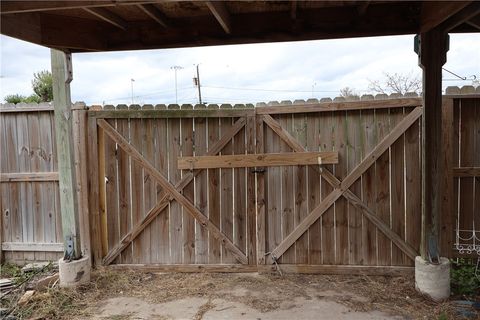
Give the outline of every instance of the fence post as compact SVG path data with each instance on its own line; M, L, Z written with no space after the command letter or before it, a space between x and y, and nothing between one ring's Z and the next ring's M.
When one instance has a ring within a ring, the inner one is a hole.
M65 258L75 260L81 258L81 252L79 227L78 204L75 191L76 185L76 180L74 166L74 156L72 126L72 116L70 92L70 83L72 79L71 58L71 54L52 49L51 52L51 60L53 83L54 109L59 173L59 184L62 224L65 246Z

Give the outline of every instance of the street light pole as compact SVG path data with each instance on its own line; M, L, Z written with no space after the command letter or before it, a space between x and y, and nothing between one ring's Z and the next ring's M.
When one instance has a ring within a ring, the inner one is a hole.
M174 70L175 78L175 99L176 97L175 103L178 104L178 99L177 82L177 71L183 69L183 67L179 66L173 66L170 68Z
M131 102L133 106L134 102L134 97L133 84L135 81L132 77L131 79Z

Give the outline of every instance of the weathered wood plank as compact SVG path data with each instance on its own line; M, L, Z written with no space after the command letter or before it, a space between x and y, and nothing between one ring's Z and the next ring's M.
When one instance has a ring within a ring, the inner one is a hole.
M360 142L362 132L361 123L361 111L348 111L346 119L347 132L346 135L346 151L347 155L346 168L346 174L350 173L360 162L364 156L361 143ZM349 264L358 265L363 265L363 260L362 251L363 245L362 240L362 213L349 201L347 205L348 215L348 238L349 244L348 246ZM357 196L361 197L362 180L360 179L351 186L350 190Z
M178 264L116 264L108 267L116 270L138 270L144 272L171 272L194 273L203 273L201 272L210 273L240 273L257 272L257 267L254 265L228 264L196 264L192 265Z
M246 154L225 155L219 156L197 156L193 157L183 156L178 159L178 169L190 169L191 170L197 169L228 168L261 167L305 165L316 165L333 164L338 163L338 152L285 152L283 153ZM290 168L283 168L286 170L292 169Z
M391 160L390 167L391 178L390 183L391 197L390 201L391 211L391 226L393 231L403 239L405 239L405 195L404 191L405 183L404 179L405 159L404 149L405 147L405 138L403 134L392 145L390 151ZM411 262L405 254L396 246L392 243L392 265L409 265ZM390 124L392 128L399 122L400 122L404 115L404 109L392 109L390 112Z
M480 176L480 167L454 167L453 170L453 176L456 177L476 177Z
M247 219L246 225L247 231L247 253L248 263L251 265L257 265L257 249L256 224L257 220L256 213L256 184L255 173L251 170L247 170L247 179L246 183L247 193L247 213L246 211ZM255 140L256 135L255 128L255 117L247 117L246 126L246 152L253 155L256 151Z
M390 155L388 149L380 155L375 165L376 171L375 179L376 191L375 211L381 220L386 224L391 227L390 196ZM391 253L392 243L383 233L377 233L378 265L391 265ZM390 131L390 110L376 110L375 121L376 119L377 133L377 141L381 141L384 137L388 135Z
M233 220L233 241L236 246L245 253L247 252L246 239L247 225L246 227L247 219L247 207L246 172L247 168L242 167L233 169L233 192L234 196L233 203L233 211L234 215ZM236 155L244 155L246 152L246 128L242 128L233 139L233 153ZM236 104L234 108L238 107Z
M58 176L58 172L13 172L11 173L0 173L0 182L39 182L54 181L58 181L59 177Z
M233 189L234 191L233 180L233 169L227 168L222 168L220 171L220 229L228 239L233 240L234 236L233 232L234 226ZM220 118L220 136L227 132L232 125L232 118ZM227 248L223 246L222 249L222 263L234 263L235 259ZM221 151L221 155L233 155L233 139L231 139ZM222 104L219 110L231 110L233 106L226 104Z
M348 264L349 260L348 225L348 212L346 200L342 197L335 202L335 245L336 249L335 256L335 260L336 264ZM334 166L334 175L341 181L346 176L347 168L347 163L346 136L347 132L346 119L346 112L336 112L333 116L333 121L335 126L334 137L334 150L339 153L339 158L343 160Z
M64 248L64 243L54 243L32 242L2 242L1 247L2 251L21 251L38 252L42 253L49 252L63 252Z
M208 179L208 216L210 220L219 230L221 226L220 207L220 169L207 169ZM211 147L220 139L220 124L218 118L207 118L208 134L208 150L211 151ZM221 247L219 242L209 232L209 263L212 264L221 262ZM218 110L218 106L214 105L210 105L208 108L212 110Z
M183 238L182 242L183 248L183 263L188 264L195 263L195 219L189 214L187 210L183 209L182 212L182 224ZM181 152L182 156L193 156L193 118L183 118L181 121ZM190 202L194 203L194 180L183 189L183 194ZM192 105L182 105L181 110L188 110L192 109ZM182 177L186 174L188 174L188 171L182 169Z
M195 206L206 216L210 218L208 210L208 181L207 170L202 170L195 178ZM208 263L209 256L208 249L208 230L202 227L200 223L196 220L195 225L195 264L204 264ZM207 129L207 118L199 117L194 119L195 132L194 149L194 156L205 155L207 151L208 136ZM194 106L196 110L205 109L205 105L199 104Z
M280 169L281 177L280 192L281 199L280 199L281 227L282 239L288 235L293 230L295 222L295 188L295 182L293 174L293 166L282 166ZM292 135L294 129L293 126L293 114L282 114L278 116L278 123L287 131ZM279 263L295 263L296 244L293 244L279 259ZM290 147L283 140L279 140L280 150L285 155L288 151L291 156L296 156L296 153L292 153Z
M150 163L155 164L155 157L154 153L161 151L156 148L156 144L154 132L154 124L156 120L148 119L143 119L143 134L142 138L144 142L141 149L144 156ZM152 178L148 172L144 171L143 174L143 202L144 212L142 212L142 219L144 218L148 211L152 209L157 202L156 183ZM142 236L146 247L143 248L143 259L144 263L151 263L156 260L157 250L159 245L156 241L155 232L153 229L154 224L152 223L144 229ZM141 108L148 111L153 109L153 105L145 105Z
M257 252L257 264L260 265L265 264L266 242L266 225L267 195L265 173L257 171L256 176L256 186L257 204L256 209L257 213L256 226ZM256 116L255 121L255 137L256 153L264 153L265 149L264 145L265 143L265 131L263 117L260 116Z
M258 107L255 109L257 114L267 115L265 114L297 113L320 112L338 111L357 110L380 109L384 109L421 106L422 102L421 98L401 98L397 99L376 100L366 101L331 102L312 104L297 104L286 106L272 106Z
M308 185L307 166L293 166L294 192L294 222L292 228L301 222L308 213ZM295 114L293 117L293 135L302 145L306 150L308 146L307 141L307 134L308 126L306 114ZM309 250L308 249L308 242L310 234L309 230L299 238L295 245L295 264L304 264L308 263ZM318 139L318 128L313 127L313 139ZM313 188L319 191L320 180L317 178L317 186ZM318 143L316 147L314 151L318 151ZM314 116L312 113L308 116Z
M412 276L414 273L414 268L410 267L401 267L379 266L368 266L336 265L293 265L280 265L282 272L287 273L323 274L328 275L361 275L384 276ZM276 272L276 266L270 266L258 266L258 273L269 273Z

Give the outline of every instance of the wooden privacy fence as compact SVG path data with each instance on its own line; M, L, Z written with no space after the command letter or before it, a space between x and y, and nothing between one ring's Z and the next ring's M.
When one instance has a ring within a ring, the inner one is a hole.
M177 105L97 107L75 113L75 136L78 194L81 216L82 249L87 254L91 253L96 265L131 266L181 271L271 271L279 267L285 272L362 273L393 273L410 271L420 246L421 206L421 99L417 97L364 96L360 101L303 101L248 105L197 106ZM443 207L440 224L442 254L451 257L459 256L459 247L464 248L462 254L475 253L480 219L480 96L465 87L461 89L449 88L450 96L444 96L443 116L444 160L445 165ZM20 244L26 238L15 238L5 212L16 204L7 201L22 183L34 186L37 181L3 182L9 174L35 170L39 167L13 167L2 164L2 242ZM5 121L11 118L17 122L23 113L2 112L2 132L20 131ZM54 242L61 242L57 204L56 237ZM16 143L4 150L21 150ZM26 233L16 221L22 237Z

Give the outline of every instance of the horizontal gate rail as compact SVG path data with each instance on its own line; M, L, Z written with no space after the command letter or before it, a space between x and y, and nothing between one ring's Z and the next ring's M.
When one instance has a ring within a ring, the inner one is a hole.
M253 116L255 113L255 109L251 108L234 108L232 109L167 109L163 110L151 109L145 109L99 110L91 110L87 113L89 117L100 118L108 118L123 119L132 118L130 119L139 118L193 118L197 117L202 118L229 118Z

